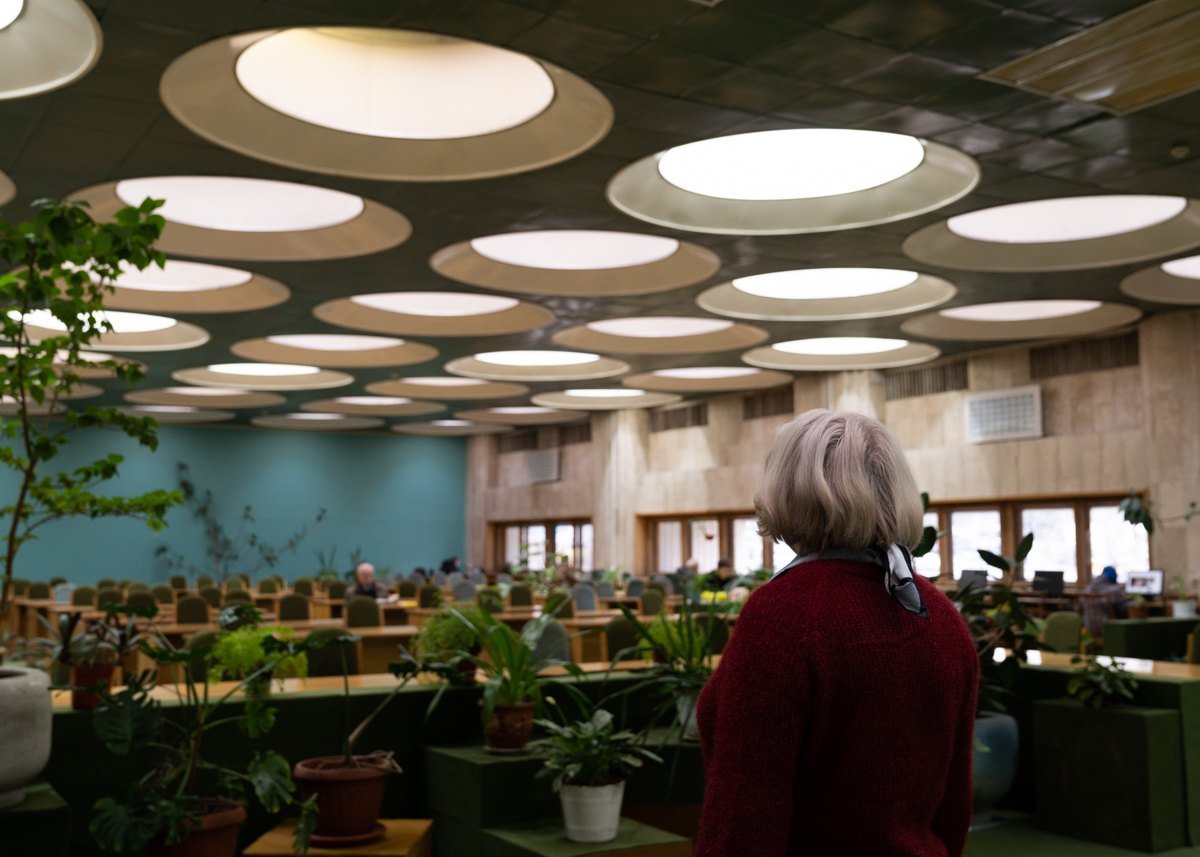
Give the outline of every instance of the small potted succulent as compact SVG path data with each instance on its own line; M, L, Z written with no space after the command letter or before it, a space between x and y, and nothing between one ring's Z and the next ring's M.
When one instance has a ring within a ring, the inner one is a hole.
M585 711L586 719L559 723L544 718L535 721L548 732L546 737L530 743L530 750L546 759L537 776L552 778L552 784L561 801L567 838L573 842L590 843L611 841L617 837L626 775L647 761L662 762L661 758L641 744L641 736L627 730L616 730L612 713L587 705Z
M476 666L469 658L460 657L458 652L467 652L474 656L480 653L480 636L476 628L481 622L478 608L463 608L457 612L469 621L464 622L450 611L443 609L429 616L421 627L417 637L417 650L420 661L425 664L444 664L455 669L450 673L450 681L460 684L473 684Z

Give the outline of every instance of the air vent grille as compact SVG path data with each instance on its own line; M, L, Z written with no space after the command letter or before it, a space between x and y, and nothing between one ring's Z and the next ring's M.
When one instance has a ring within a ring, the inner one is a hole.
M1030 352L1030 377L1035 380L1064 375L1134 366L1140 363L1138 332L1134 331L1123 335L1070 342L1065 344L1033 348Z
M560 471L560 450L556 448L532 451L527 459L529 483L534 484L560 481Z
M591 441L591 421L565 426L523 430L498 436L498 449L500 453L555 449L561 446Z
M706 426L708 421L707 403L699 404L663 410L654 410L649 413L649 431L653 433L684 428Z
M765 417L783 415L790 415L794 413L794 393L793 388L790 384L785 386L757 393L744 396L742 400L743 420L751 420Z
M968 389L967 363L963 360L929 367L892 372L885 375L885 400L894 400Z
M498 436L498 449L500 453L508 453L538 449L538 435L536 431L520 431Z
M1041 437L1043 433L1040 387L1035 385L990 392L968 394L965 399L966 438L969 443L979 443L1024 438Z

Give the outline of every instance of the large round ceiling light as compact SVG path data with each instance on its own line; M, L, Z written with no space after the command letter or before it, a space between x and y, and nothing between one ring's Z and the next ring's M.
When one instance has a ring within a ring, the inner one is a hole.
M350 374L308 365L293 364L244 362L240 363L214 364L175 370L170 374L174 380L192 385L259 391L286 391L319 390L345 386L354 382L354 377ZM175 404L175 401L163 401L164 404Z
M311 124L355 134L397 139L446 140L493 134L525 123L542 113L555 98L554 84L545 69L531 58L494 46L432 33L377 28L325 27L286 29L254 42L239 55L234 72L245 91L271 109Z
M274 345L297 349L323 351L368 351L394 347L403 345L405 340L387 337L331 334L286 334L265 337L266 341Z
M909 286L916 281L919 275L913 271L879 268L818 268L781 271L733 279L731 283L737 290L750 295L775 300L822 300L854 298L881 294Z
M556 367L584 365L601 361L600 355L580 352L531 350L511 350L508 351L487 352L476 354L474 359L487 364L498 366L523 367Z
M774 350L792 354L815 356L875 354L898 350L905 347L909 344L906 340L865 337L828 337L796 340L778 343L772 346Z
M115 288L105 299L106 306L117 309L173 313L217 313L249 311L277 305L290 298L290 290L278 281L240 269L216 265L170 259L161 267L153 265L141 270L131 265L123 265L121 271L111 284ZM97 282L100 278L92 270L89 275Z
M715 319L676 317L636 317L638 318L612 319L590 322L585 325L589 330L610 336L641 338L656 338L702 336L720 332L733 328L733 322Z
M679 250L679 242L672 238L623 232L591 230L544 230L493 235L474 239L469 242L472 250L490 260L508 265L532 268L573 271L609 269L648 265L665 260Z
M113 334L133 334L157 332L168 329L178 324L175 319L163 316L115 311L101 311L93 314L93 324L98 325L107 323ZM27 325L57 332L65 332L68 327L48 310L38 309L26 314L24 320ZM21 316L17 311L9 311L9 317L15 319Z
M363 213L365 205L361 197L335 190L296 183L253 178L210 176L161 176L118 181L115 188L116 195L128 205L138 205L147 197L166 200L159 213L170 222L212 230L259 233L308 231L333 227L352 221Z
M0 100L24 98L64 87L87 74L100 58L102 45L101 28L87 5L79 0L0 0Z
M693 366L657 370L631 375L621 380L624 385L634 389L660 393L688 394L701 393L718 393L766 389L791 383L792 377L782 372L768 371L759 368L722 366Z
M289 377L314 375L320 372L319 368L315 366L288 364L262 363L230 363L226 364L210 364L207 368L211 373L260 377Z
M581 381L612 377L626 373L630 366L622 361L592 353L569 350L514 350L508 351L486 352L453 360L446 364L445 370L452 374L495 381ZM372 392L385 392L381 389Z
M1173 260L1162 264L1160 267L1164 272L1173 276L1191 279L1200 279L1200 256L1192 256L1186 258Z
M0 0L0 31L4 30L14 22L21 13L24 7L24 0Z
M568 389L563 391L563 395L581 398L612 398L616 399L642 396L646 391L637 389L605 388L596 388L594 389Z
M1051 319L1077 315L1093 311L1102 306L1102 302L1090 300L1034 300L1030 301L1013 301L958 307L941 310L939 314L947 318L960 320L990 322L1019 322L1040 319Z
M940 350L930 345L898 339L867 337L823 337L788 341L749 351L742 355L743 362L763 368L793 371L842 371L862 369L879 369L913 365L934 359L940 355Z
M1181 197L1141 195L1123 195L1070 197L1016 203L994 207L951 217L946 221L950 231L961 237L977 241L1001 243L1034 244L1098 239L1144 229L1163 223L1179 215L1187 205L1187 200Z
M656 370L653 374L663 378L687 380L721 380L746 377L761 373L761 370L748 367L685 367L681 368Z
M1120 287L1124 293L1143 300L1176 305L1200 305L1200 256L1195 255L1173 260L1137 271L1122 280Z
M248 283L254 277L250 272L223 266L168 259L163 267L152 265L140 270L131 266L125 266L121 272L112 282L114 287L144 291L167 292L192 292L211 291L235 287Z
M504 312L515 307L520 303L516 299L498 296L452 292L392 292L384 293L356 295L349 298L352 303L383 312L436 317L465 317Z
M528 387L520 384L500 382L475 378L434 376L430 377L411 377L372 382L366 385L367 392L379 395L408 397L420 400L429 399L450 401L461 400L493 400L525 395L529 392Z
M155 405L197 407L204 409L218 408L229 409L274 407L285 403L286 397L272 393L248 391L226 387L181 386L164 388L135 390L125 394L125 401L143 405Z
M434 377L411 377L402 379L405 383L426 386L450 388L471 387L487 384L488 382L480 379L432 376Z
M748 133L697 141L668 150L659 157L658 170L665 180L684 191L705 196L734 200L755 201L811 199L864 191L893 181L915 170L924 159L925 149L920 141L910 136L883 132L843 129L788 129Z

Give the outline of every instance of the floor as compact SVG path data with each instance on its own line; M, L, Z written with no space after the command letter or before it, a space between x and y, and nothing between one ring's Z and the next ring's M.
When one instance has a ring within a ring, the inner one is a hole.
M973 830L968 839L964 857L1122 857L1126 855L1142 855L1146 853L1059 836L1039 830L1027 821L1013 821L979 830ZM1200 847L1189 847L1167 851L1157 852L1156 857L1200 857Z

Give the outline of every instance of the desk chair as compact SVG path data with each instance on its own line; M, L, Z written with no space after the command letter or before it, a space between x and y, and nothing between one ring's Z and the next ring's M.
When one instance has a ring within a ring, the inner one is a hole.
M237 604L251 604L252 600L249 592L244 589L236 589L225 594L224 602L226 606Z
M544 613L560 618L573 618L575 615L574 602L569 591L565 589L555 589L548 595L544 609Z
M357 647L352 641L339 643L328 643L317 648L307 651L309 676L341 676L343 672L343 653L345 657L345 669L347 675L358 674ZM308 636L308 640L314 640L335 638L346 633L344 629L335 627L313 629Z
M129 593L126 597L126 604L130 606L147 607L157 608L158 602L153 593L150 591L137 590Z
M401 579L398 584L398 594L400 598L405 599L415 598L417 595L417 584L409 579Z
M280 597L278 608L278 618L280 622L293 621L307 621L311 617L309 598L302 594L293 592Z
M121 604L125 603L125 595L120 589L114 588L101 588L98 592L96 600L96 605L101 608L111 604Z
M572 587L571 594L577 609L581 611L593 611L597 609L597 603L596 592L593 586L587 583L578 583Z
M205 646L211 646L216 643L220 635L219 631L202 631L189 636L184 645L185 650L190 650ZM187 666L192 680L198 683L206 681L210 662L208 658L199 658L189 662Z
M661 588L652 586L648 586L641 596L641 614L649 616L656 615L664 611L665 606L665 594Z
M182 575L175 575L170 578L169 584L172 588L178 590L186 590L188 587L188 582L186 577Z
M173 604L175 600L175 589L169 586L163 585L159 585L152 588L152 592L158 604Z
M464 602L475 600L475 585L470 582L461 582L453 587L453 596L455 601Z
M348 587L347 583L340 581L331 581L326 588L326 593L329 599L334 600L340 600L344 598Z
M533 599L531 587L527 584L521 583L514 583L511 587L509 593L509 602L512 607L529 607L533 605Z
M276 594L279 588L277 582L272 578L265 578L259 582L258 590L260 594Z
M1079 653L1082 625L1081 615L1073 611L1054 611L1047 616L1044 627L1039 636L1039 641L1053 651L1075 654Z
M601 580L595 584L597 595L603 598L610 598L615 596L615 589L613 583L609 580Z
M38 599L43 600L50 599L52 588L48 582L39 582L30 583L28 589L28 597L31 599Z
M346 606L346 627L376 627L382 625L381 613L374 599L366 596L358 596L351 599Z
M293 592L312 597L314 593L313 582L311 578L305 577L299 577L292 583L292 588Z
M644 579L635 577L629 580L626 585L626 594L631 597L639 597L643 594L646 584Z
M433 584L422 584L417 591L418 607L425 609L431 609L440 606L442 598L442 593L440 588Z
M200 596L186 596L178 600L176 607L176 622L180 624L207 624L210 620L210 603Z
M611 660L617 660L623 658L637 657L638 637L634 626L625 616L617 616L610 620L604 630L606 638L608 655Z
M76 588L72 593L71 602L71 606L95 606L96 600L97 590L91 586L84 585Z
M564 626L556 622L550 622L544 627L543 632L534 647L534 660L539 661L548 659L565 662L571 662L571 651L568 633ZM532 623L526 623L525 627Z
M201 588L198 593L198 596L206 601L209 606L214 609L220 609L223 603L223 596L219 589L210 586L210 587Z

